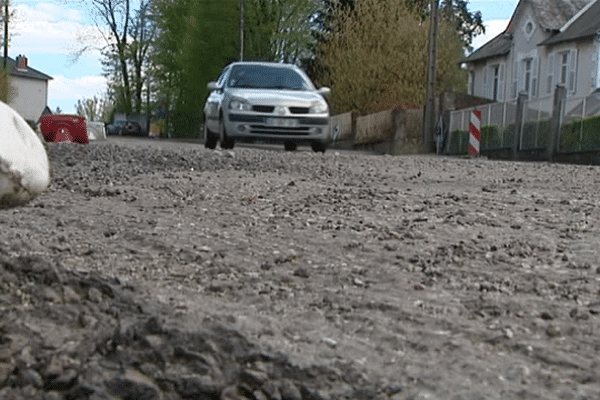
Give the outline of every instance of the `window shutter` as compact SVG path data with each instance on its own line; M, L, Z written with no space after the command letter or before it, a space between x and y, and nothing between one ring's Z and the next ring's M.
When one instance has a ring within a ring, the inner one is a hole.
M499 66L499 73L498 94L498 101L500 102L504 101L505 83L505 63L501 63Z
M482 93L482 97L486 98L490 97L488 95L488 68L486 65L483 69L483 82Z
M534 57L532 61L531 82L531 98L537 98L538 94L539 61L539 57Z
M577 67L577 59L578 53L577 49L571 49L569 56L569 65L568 86L568 90L572 93L576 92Z
M517 68L517 94L522 92L525 88L525 64L526 64L524 60L522 60L518 63Z
M548 57L548 62L547 69L548 73L547 78L547 94L551 94L553 90L554 70L555 66L554 65L555 54L550 54Z

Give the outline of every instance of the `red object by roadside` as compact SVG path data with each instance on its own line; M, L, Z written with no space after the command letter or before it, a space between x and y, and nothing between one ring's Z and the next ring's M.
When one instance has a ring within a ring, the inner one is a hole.
M89 140L85 118L80 116L72 115L55 115L47 114L42 117L41 122L41 131L44 137L47 142L74 142L82 144L88 144Z

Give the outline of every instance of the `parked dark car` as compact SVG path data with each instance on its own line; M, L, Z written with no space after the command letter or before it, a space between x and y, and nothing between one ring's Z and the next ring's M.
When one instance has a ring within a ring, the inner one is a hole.
M141 136L143 135L143 131L141 126L138 122L131 120L127 120L121 129L121 134L124 135Z
M106 127L106 131L107 135L120 135L122 127L125 125L126 121L124 120L118 120L111 123L109 123Z

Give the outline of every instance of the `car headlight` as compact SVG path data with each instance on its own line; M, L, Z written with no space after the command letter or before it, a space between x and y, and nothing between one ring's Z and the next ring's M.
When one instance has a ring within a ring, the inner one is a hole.
M314 103L313 103L309 110L310 115L311 114L323 114L328 112L328 107L327 103L323 102L316 102Z
M237 111L251 111L252 109L251 105L245 99L241 98L232 98L232 99L229 104L229 108L232 110Z

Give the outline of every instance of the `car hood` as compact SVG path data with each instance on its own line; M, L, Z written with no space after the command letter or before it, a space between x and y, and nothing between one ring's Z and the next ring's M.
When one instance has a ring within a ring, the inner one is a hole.
M321 102L325 100L321 95L313 91L278 90L250 89L230 89L229 93L232 96L239 97L245 99L253 105L272 105L306 107L310 107L314 102L319 101Z

